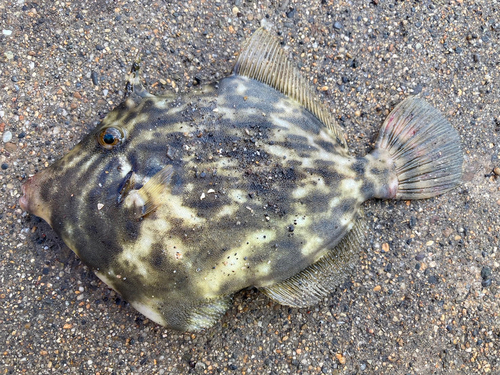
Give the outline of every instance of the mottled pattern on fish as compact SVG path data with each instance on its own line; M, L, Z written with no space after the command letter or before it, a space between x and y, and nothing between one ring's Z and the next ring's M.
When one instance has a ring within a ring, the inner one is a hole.
M250 73L240 74L253 61L251 56L240 62L235 75L183 95L152 96L141 91L136 80L136 91L145 98L131 97L107 116L102 123L66 156L28 184L24 207L46 219L69 247L105 281L140 311L160 324L183 330L195 330L212 325L228 305L232 294L248 286L256 286L281 303L302 306L318 299L307 294L322 296L352 264L361 233L358 228L346 237L357 221L360 204L373 197L394 198L403 184L396 175L399 166L389 147L396 142L393 134L388 135L389 144L362 158L349 157L342 133L311 95L304 101L272 83L268 85ZM446 158L446 176L452 175L445 184L431 184L432 196L448 190L460 180L461 160L451 164ZM278 44L260 29L251 41L265 41L265 55ZM416 99L405 113L428 107ZM457 140L448 141L435 144L438 149L446 149ZM432 125L452 127L440 116ZM415 181L409 181L409 190L415 190ZM341 257L338 270L330 271ZM273 61L263 69L274 70ZM310 293L303 285L313 283ZM117 145L107 145L119 138ZM433 180L444 179L433 174Z

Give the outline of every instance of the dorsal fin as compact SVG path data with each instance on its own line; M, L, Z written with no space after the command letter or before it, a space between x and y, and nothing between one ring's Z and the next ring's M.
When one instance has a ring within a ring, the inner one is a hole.
M321 103L310 84L301 74L299 70L287 57L284 51L280 46L278 40L263 28L259 28L245 44L234 68L234 74L245 76L257 80L270 86L298 102L315 116L334 133L335 137L345 146L345 141L344 134L340 127L334 121L329 112Z

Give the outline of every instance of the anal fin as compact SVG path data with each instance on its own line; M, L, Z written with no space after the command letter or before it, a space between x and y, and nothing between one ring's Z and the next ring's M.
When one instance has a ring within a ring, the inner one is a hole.
M259 289L270 298L283 305L300 308L307 307L316 304L340 285L353 270L358 260L359 251L363 237L362 224L362 220L358 219L356 223L349 233L331 250L316 262L297 274L284 281L268 287Z

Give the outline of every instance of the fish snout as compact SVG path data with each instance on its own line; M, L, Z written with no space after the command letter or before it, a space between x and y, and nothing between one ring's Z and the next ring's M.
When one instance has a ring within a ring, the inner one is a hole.
M44 184L45 178L43 178L43 173L39 173L34 176L30 177L21 187L22 195L19 200L19 204L22 209L34 215L42 218L50 224L50 211L47 204L43 200L40 195L41 186Z
M30 182L31 180L31 178L29 179L21 186L22 195L23 194L19 200L19 202L20 206L23 211L29 211L29 201L28 197L27 186Z

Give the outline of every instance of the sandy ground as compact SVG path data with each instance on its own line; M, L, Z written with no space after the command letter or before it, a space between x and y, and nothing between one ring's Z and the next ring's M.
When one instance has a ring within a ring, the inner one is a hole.
M255 0L217 1L5 1L0 1L0 181L2 192L0 207L0 374L98 373L103 374L232 374L500 374L500 291L499 287L500 177L492 171L500 166L500 60L499 56L500 8L497 1L331 1ZM336 291L313 309L292 309L275 304L254 289L238 293L233 306L216 326L197 335L169 331L144 318L97 279L41 220L22 212L18 204L21 182L64 154L121 100L125 74L140 47L144 53L144 80L150 92L187 92L194 85L208 83L229 74L242 41L263 22L273 24L289 54L318 91L348 135L350 149L356 154L365 154L390 108L407 96L418 92L446 115L461 134L465 156L463 185L443 196L425 201L372 201L365 204L367 233L356 272Z

